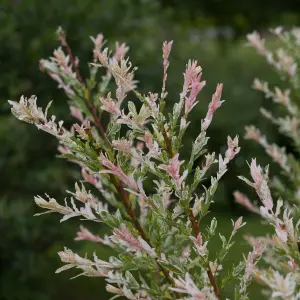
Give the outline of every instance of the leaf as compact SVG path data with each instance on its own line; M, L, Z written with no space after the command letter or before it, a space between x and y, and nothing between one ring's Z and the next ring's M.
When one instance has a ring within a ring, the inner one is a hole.
M134 103L131 101L128 102L128 107L129 111L134 115L132 116L136 116L137 114L136 108Z
M115 228L116 227L120 227L120 226L123 221L119 210L116 211L115 215L113 215L106 211L102 210L100 213L101 219L102 217L103 222L111 227Z
M220 239L221 239L223 248L225 248L227 242L225 236L224 236L219 233Z
M217 226L217 221L215 217L214 217L211 222L210 227L208 229L208 234L211 236L213 236L215 233Z
M117 123L110 123L110 125L108 129L108 136L112 138L113 139L115 139L116 134L121 130L121 124Z
M60 273L64 271L72 268L76 266L73 264L67 264L59 268L54 272L56 273Z
M181 275L183 274L183 271L179 268L176 266L174 266L164 262L160 262L160 265L164 268L171 272Z
M125 274L126 281L127 281L130 287L130 288L134 289L138 289L139 288L139 284L134 277L129 271L126 271Z

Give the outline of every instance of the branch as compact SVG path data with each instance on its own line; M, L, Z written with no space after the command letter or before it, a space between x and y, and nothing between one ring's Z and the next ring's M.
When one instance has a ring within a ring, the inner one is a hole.
M219 299L221 299L221 296L218 290L218 289L215 278L210 268L210 266L208 266L207 273L209 279L211 284L213 287L214 292L215 296Z
M115 187L121 198L121 200L129 215L135 227L138 231L143 239L148 243L151 248L153 248L150 241L142 227L139 222L136 214L131 204L129 199L128 194L123 188L121 182L117 180L116 176L110 176L111 179ZM81 83L85 83L84 82L77 65L73 55L71 49L68 44L64 33L62 29L59 29L58 32L61 43L65 48L70 58L70 61L76 73L78 79ZM91 103L90 98L90 92L88 89L88 95L86 99L91 111L94 121L95 126L97 127L102 137L107 144L110 149L111 145L108 139L101 123L100 119L97 114L96 107ZM162 267L156 259L156 263L166 279L171 285L173 282L170 276L168 271ZM167 144L170 150L172 151L170 140L169 139ZM166 136L166 132L164 130L165 134Z
M77 64L72 53L72 51L66 39L66 37L64 31L60 28L59 27L58 32L59 38L61 42L62 46L64 46L70 58L70 61L76 73L78 80L82 83L84 83L83 77L81 75ZM90 98L90 91L88 88L88 95L86 99L90 108L94 121L95 126L97 127L102 137L109 146L110 144L107 138L104 130L99 117L98 118L96 107L91 103Z
M215 296L219 299L221 299L221 296L217 286L216 280L208 263L207 270L207 274L210 282L213 288ZM189 216L189 220L191 221L193 229L193 231L196 237L198 236L199 232L199 222L198 225L192 212L193 211L190 211Z
M128 213L130 216L133 223L135 227L138 231L143 239L148 243L151 248L153 248L153 247L150 241L142 227L139 222L136 214L131 204L129 199L128 194L123 188L121 183L117 181L117 180L115 176L111 176L112 181L114 184L121 198L121 200ZM173 282L170 276L168 271L162 267L158 261L156 259L156 262L159 268L168 282L173 285Z
M60 27L57 32L58 32L59 39L61 42L62 46L64 46L69 56L70 60L71 63L76 73L78 80L82 83L84 82L79 70L78 66L75 60L70 47L67 42L66 37L64 32Z
M90 98L90 90L88 90L88 95L86 98L86 100L89 106L94 120L93 122L98 129L101 135L101 136L108 146L109 147L111 147L111 145L108 139L107 138L105 131L103 127L100 119L97 113L96 107L91 103Z
M165 141L166 147L166 149L169 154L172 159L174 155L174 153L173 152L170 138L167 135L167 133L164 127L164 125L161 126L163 136Z
M190 209L189 218L192 224L193 230L196 236L197 237L199 233L199 223L197 224L196 220L191 210Z
M218 289L215 277L212 272L210 267L208 263L207 270L207 274L210 282L213 288L215 296L219 299L221 300L221 296L219 291L218 290ZM196 237L199 233L199 222L198 225L193 214L191 210L190 213L188 215L190 222L192 223L193 231ZM162 132L164 137L168 153L171 158L172 158L174 154L173 153L170 140L167 135L165 130L163 127L163 132Z

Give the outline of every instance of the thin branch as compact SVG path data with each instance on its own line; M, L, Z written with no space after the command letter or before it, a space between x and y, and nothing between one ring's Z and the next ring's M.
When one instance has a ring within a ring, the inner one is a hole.
M221 296L217 286L216 280L214 274L213 274L211 269L208 263L207 270L207 274L210 282L213 288L215 296L219 299L221 299ZM199 232L199 223L197 223L193 214L192 211L190 211L189 216L189 218L192 224L193 230L194 233L196 237L198 236Z
M208 265L207 274L211 284L213 287L214 292L215 296L219 299L221 299L221 296L218 290L218 288L216 282L215 277L212 272L210 267Z
M132 221L135 227L138 231L143 239L148 243L151 248L153 248L152 244L151 243L145 232L139 222L136 214L131 204L129 199L128 194L123 188L120 182L118 182L116 178L114 176L110 176L121 198L121 200L131 218ZM165 277L167 281L171 284L173 284L173 282L170 276L168 271L162 267L158 261L156 259L156 262L159 268Z
M64 31L60 28L59 27L58 32L59 38L61 42L62 46L64 46L69 56L71 64L75 71L78 79L83 85L84 82L83 78L81 75L77 64L72 53L72 51L66 39L66 37ZM107 138L104 130L99 117L98 116L96 108L91 102L90 99L90 91L88 88L88 95L86 99L87 102L90 108L94 121L95 126L97 127L104 141L109 145L111 145L110 144Z
M111 147L111 145L108 139L107 138L105 131L103 127L100 119L97 113L97 111L96 107L92 104L90 100L91 96L90 94L90 90L88 90L88 95L86 99L87 102L89 106L94 120L93 121L93 122L98 129L100 133L102 138L106 143L109 146L107 147Z
M193 230L194 234L195 232L196 237L198 236L199 232L199 223L197 223L195 218L191 210L190 209L189 218L192 224Z
M78 66L75 60L70 47L67 42L66 37L64 32L60 27L57 32L58 32L58 35L61 42L62 46L64 46L69 56L70 60L71 63L76 73L78 80L82 83L84 82L79 70Z
M219 299L221 300L221 296L217 286L216 280L208 263L207 270L207 274L210 282L213 288L215 296ZM190 213L188 215L190 222L192 223L193 231L196 237L199 233L199 222L198 224L191 210ZM163 127L163 134L168 152L170 157L172 158L174 154L173 153L170 140L167 135L165 130Z
M172 146L170 138L169 138L165 129L163 125L161 127L163 136L165 141L166 147L166 149L169 154L172 159L174 155L172 148Z

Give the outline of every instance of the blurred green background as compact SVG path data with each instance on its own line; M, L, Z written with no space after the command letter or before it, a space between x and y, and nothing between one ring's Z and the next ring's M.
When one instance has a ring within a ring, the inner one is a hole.
M209 149L218 152L225 150L227 135L243 134L245 124L254 123L268 133L271 140L281 144L287 142L279 137L273 127L267 125L259 114L259 107L263 104L270 107L261 94L252 91L251 86L254 77L266 79L272 84L279 82L279 78L253 50L245 46L245 34L255 29L263 31L273 26L283 25L288 27L299 24L300 16L296 9L300 3L296 0L276 1L204 0L50 0L46 2L37 0L0 0L0 179L0 300L108 299L102 280L82 277L71 281L72 272L55 275L54 271L61 265L56 253L64 245L83 253L91 254L93 249L88 243L78 243L73 241L79 222L74 220L59 225L59 217L54 215L36 218L32 216L37 211L32 196L46 192L58 199L63 199L65 189L71 189L74 181L80 178L79 170L72 165L55 157L57 144L55 139L31 126L16 120L11 116L7 99L18 100L21 95L37 95L41 106L53 99L52 113L67 122L71 122L65 95L48 76L39 71L39 59L49 57L58 43L55 38L55 32L58 26L63 26L74 53L79 56L83 72L87 70L87 63L91 58L92 43L89 38L102 31L111 46L117 40L128 43L133 63L139 66L137 78L141 83L141 92L160 91L162 72L161 45L164 40L174 40L168 83L170 106L175 102L182 87L185 64L189 58L197 59L203 68L203 77L208 84L199 97L200 103L191 115L192 124L187 137L184 152L188 153L192 141L199 132L199 123L205 114L211 96L218 82L223 82L225 104L216 114L209 132ZM222 232L230 232L231 219L243 214L250 224L243 228L243 233L261 234L264 228L258 220L234 204L232 194L235 189L247 190L235 176L248 173L246 161L256 156L263 165L269 160L257 146L241 139L242 150L220 185L213 207L213 214L217 215ZM241 248L236 246L229 259L237 260L242 257ZM255 285L251 291L251 298L263 299ZM99 247L98 256L109 256L106 250ZM238 243L243 244L242 249L248 249L240 233ZM91 228L101 233L102 229L91 224ZM217 248L220 242L216 241L210 247ZM276 172L276 167L271 164L271 172Z

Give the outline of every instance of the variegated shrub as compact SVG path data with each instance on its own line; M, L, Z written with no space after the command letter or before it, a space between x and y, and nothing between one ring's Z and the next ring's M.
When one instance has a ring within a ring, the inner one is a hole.
M262 108L261 113L276 126L278 126L280 132L290 138L294 147L294 153L287 153L286 148L268 142L267 138L255 125L247 126L245 138L259 143L266 151L273 161L281 167L282 174L273 177L270 186L279 198L276 203L272 197L268 184L269 178L269 170L268 166L264 168L258 165L255 159L252 160L250 167L253 182L241 177L247 184L254 188L262 204L258 209L245 195L237 191L235 195L236 201L256 213L261 215L266 222L274 227L274 234L270 236L256 237L247 237L251 245L261 241L266 247L263 258L268 268L254 268L253 273L258 281L266 287L266 294L269 299L300 299L300 232L299 228L300 222L300 212L299 208L300 200L300 165L299 161L300 145L300 132L299 127L300 117L299 110L300 72L299 68L300 56L300 29L296 28L285 32L281 26L271 31L279 41L279 47L272 51L266 47L265 42L257 32L248 35L248 41L259 53L266 58L268 63L277 70L284 81L289 85L290 89L283 90L276 86L271 88L268 83L258 79L254 79L254 88L264 93L266 98L271 99L282 108L283 116L276 117L270 112Z
M213 217L209 226L204 227L201 221L208 213L219 182L227 171L228 165L240 151L238 136L227 140L227 151L223 154L208 153L205 148L208 142L207 132L216 111L222 104L222 84L218 85L209 105L207 113L202 119L198 135L191 146L190 157L183 162L180 151L184 142L183 137L190 124L189 115L198 102L197 97L206 84L202 79L202 69L195 60L188 61L184 75L183 86L171 113L167 114L164 108L168 98L166 83L172 42L164 42L162 49L162 88L160 93L149 93L145 95L139 93L134 75L136 70L126 56L128 49L127 45L117 43L114 53L103 47L104 40L101 34L94 38L93 62L89 64L89 78L83 78L80 71L78 58L73 56L63 31L59 29L58 33L61 45L49 60L41 60L40 65L42 70L49 74L65 92L69 99L71 113L77 122L69 129L65 128L62 121L56 121L55 116L48 117L49 104L44 111L37 106L36 96L28 98L22 97L19 102L9 101L12 106L12 112L17 118L53 135L58 139L61 156L77 164L81 169L82 181L75 184L75 191L67 191L69 198L59 202L47 195L35 197L35 203L48 213L55 212L62 214L61 222L76 217L108 225L111 229L108 236L101 237L91 232L83 225L77 233L76 240L85 240L111 248L115 255L105 261L97 257L96 252L88 257L82 257L67 248L58 253L64 264L56 273L72 268L79 269L79 275L104 278L107 282L106 288L114 297L123 296L129 299L224 299L224 287L231 283L235 284L235 293L231 299L248 299L247 290L257 263L266 247L258 240L253 241L253 250L240 263L220 272L224 261L233 244L236 232L244 225L242 218L232 222L232 231L229 237L221 236L222 248L210 249L209 244L217 229L217 220ZM254 186L262 197L267 211L273 204L266 186L266 178L254 162L253 172L255 181ZM289 213L285 213L283 223L290 227ZM136 102L126 101L128 92L136 97ZM146 182L153 182L153 190L144 188ZM272 220L278 217L280 205L276 213L267 216ZM98 191L98 195L93 195L89 190L89 186ZM216 171L208 169L216 163Z

